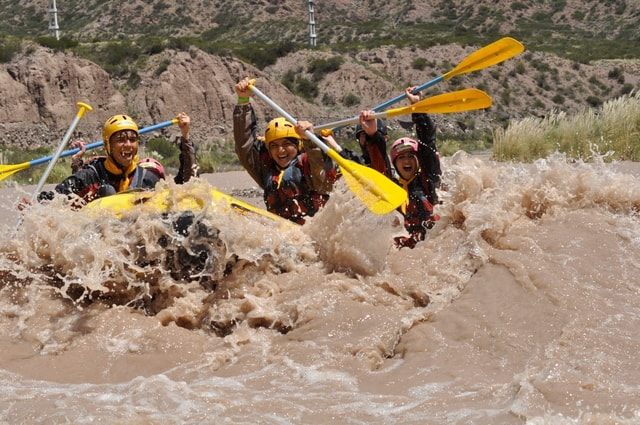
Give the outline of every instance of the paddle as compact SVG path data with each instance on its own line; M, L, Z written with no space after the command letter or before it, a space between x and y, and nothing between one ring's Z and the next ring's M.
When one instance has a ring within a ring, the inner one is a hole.
M487 108L492 105L492 100L486 93L478 89L471 88L443 94L428 98L406 107L391 109L373 114L370 119L385 117L390 117L407 114L416 113L447 113L467 111ZM334 128L356 123L359 123L359 117L354 117L313 127L315 130L322 130L321 133L324 136L331 134Z
M416 87L411 93L415 94L442 81L456 76L486 68L504 61L524 51L524 47L521 43L514 39L509 37L504 37L497 41L492 43L469 55L453 69L446 73L428 82ZM398 96L372 108L373 111L379 111L406 98L406 92ZM340 126L335 126L330 129L334 132L340 128ZM327 125L321 125L322 128L328 128Z
M62 153L62 151L67 144L80 119L84 116L85 110L90 112L94 109L86 103L78 102L77 105L79 109L71 125L68 129L47 167L35 189L31 199L35 199L44 186L49 175Z
M453 69L439 77L434 79L415 88L411 93L415 94L440 82L456 76L486 68L495 65L519 54L524 51L524 46L518 41L509 37L504 37L472 53L461 62ZM406 94L404 93L398 96L372 108L372 110L377 111L385 108L406 98Z
M0 181L19 171L29 168L35 165L39 165L50 161L53 159L53 155L18 164L8 165L0 165ZM174 118L174 119L150 126L139 130L139 134L143 134L149 132L169 126L178 122L178 120ZM73 155L81 150L79 147L62 152L59 156L61 158ZM94 142L85 146L85 150L89 150L100 147L104 145L103 140L98 142Z
M31 197L31 201L35 200L38 195L44 186L49 175L58 159L61 155L62 151L68 142L79 121L84 115L86 111L92 112L93 108L89 105L82 102L78 102L77 105L79 108L78 112L67 131L53 156L51 161L43 174L34 191ZM16 225L16 231L22 223L23 218L21 215Z
M407 193L402 188L374 169L356 163L341 157L336 151L330 148L314 134L307 130L305 135L339 165L349 188L367 208L376 214L386 214L396 209L407 199ZM252 92L258 96L289 121L295 125L297 121L252 84L248 85Z

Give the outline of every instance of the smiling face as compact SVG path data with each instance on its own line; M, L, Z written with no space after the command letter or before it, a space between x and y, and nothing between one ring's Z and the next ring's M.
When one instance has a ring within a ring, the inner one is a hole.
M122 168L127 169L131 166L138 152L139 146L139 138L138 133L132 130L124 130L114 133L110 138L110 154L113 160Z
M412 152L407 152L399 155L396 159L394 164L397 170L401 177L405 180L410 180L418 171L418 163L416 155Z
M296 139L281 138L271 141L268 145L269 154L280 168L286 168L298 154L298 143Z

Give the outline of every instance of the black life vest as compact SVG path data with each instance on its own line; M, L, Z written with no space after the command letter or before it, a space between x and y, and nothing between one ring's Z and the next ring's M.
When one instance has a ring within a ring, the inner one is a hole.
M122 177L111 173L105 168L105 157L96 157L83 166L93 171L94 176L88 184L76 194L81 197L87 202L97 198L111 195L117 193L117 188ZM150 190L154 188L160 178L157 174L139 165L137 165L134 171L126 177L130 180L129 185L129 189L133 189L137 188Z

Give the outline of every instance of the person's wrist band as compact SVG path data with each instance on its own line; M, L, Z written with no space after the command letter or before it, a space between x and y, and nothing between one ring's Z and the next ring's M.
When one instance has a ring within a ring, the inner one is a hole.
M249 103L250 99L249 97L244 97L238 96L238 103Z

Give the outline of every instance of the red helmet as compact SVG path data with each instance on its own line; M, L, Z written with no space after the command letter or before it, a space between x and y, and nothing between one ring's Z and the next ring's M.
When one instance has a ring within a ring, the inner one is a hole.
M145 158L139 161L138 164L141 167L151 171L158 175L162 179L166 179L166 175L165 170L163 166L160 162L153 158Z
M393 164L399 155L409 152L418 153L418 142L412 139L407 137L403 137L395 141L392 145L390 150L391 160Z

